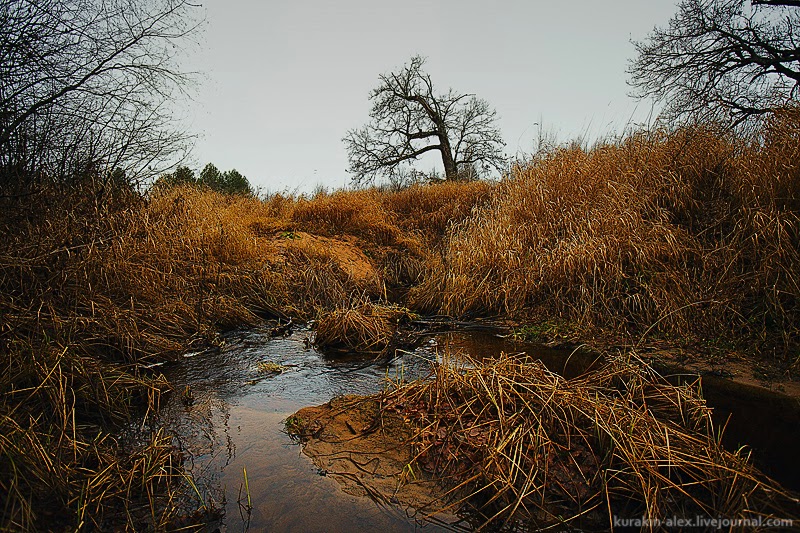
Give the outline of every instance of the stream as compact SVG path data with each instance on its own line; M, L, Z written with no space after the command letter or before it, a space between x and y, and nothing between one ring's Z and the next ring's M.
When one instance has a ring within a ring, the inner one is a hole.
M162 427L177 436L201 496L213 498L225 515L207 531L376 531L448 531L467 526L455 517L444 517L442 523L422 522L410 510L380 505L368 498L345 493L336 481L319 471L284 430L284 420L302 407L320 405L341 394L371 394L379 391L387 378L410 380L425 376L440 354L464 352L480 358L523 351L542 360L550 369L567 377L580 374L596 363L590 354L515 343L486 331L452 331L427 335L419 347L389 360L368 355L325 355L308 346L309 329L298 329L288 337L271 338L269 327L226 333L221 349L190 355L164 371L177 392L169 396L158 416L150 420L150 427ZM728 422L723 442L733 449L744 443L752 446L755 463L789 488L799 490L800 468L794 451L800 438L800 406L797 401L756 389L738 387L725 380L703 379L703 390L718 424ZM251 510L247 512L244 468L247 473ZM191 401L183 392L189 386Z

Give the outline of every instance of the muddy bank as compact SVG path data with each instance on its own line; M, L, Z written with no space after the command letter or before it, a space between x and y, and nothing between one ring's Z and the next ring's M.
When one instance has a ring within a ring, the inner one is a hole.
M698 383L710 408L712 420L722 432L722 441L729 450L737 450L744 446L751 452L754 463L767 474L793 490L800 490L800 465L793 450L800 439L800 384L772 373L759 372L757 363L745 357L715 357L681 348L667 348L654 343L632 350L628 347L609 347L597 349L588 345L562 339L551 339L548 345L520 340L516 333L520 324L510 320L492 319L461 321L445 317L421 317L400 328L394 335L405 342L407 347L445 353L465 353L480 360L495 358L501 355L524 352L535 355L549 369L565 378L573 378L600 368L608 357L622 353L633 353L654 368L657 372L676 385Z
M306 532L353 531L409 532L418 530L417 515L396 504L377 503L354 490L352 495L342 490L334 477L313 464L299 449L296 442L287 435L285 422L296 411L347 394L369 395L380 391L387 376L394 378L404 375L411 380L426 374L435 351L428 345L391 360L376 359L374 354L338 354L333 357L317 351L308 341L313 332L298 325L287 336L271 336L272 328L266 327L228 333L222 336L219 349L187 355L177 364L165 369L166 376L181 394L170 395L156 418L150 419L143 429L139 420L130 431L147 433L151 426L160 427L174 435L186 459L184 463L202 495L210 498L224 515L206 530L239 531L300 531ZM244 469L246 469L252 509L247 513L240 504L245 500ZM427 522L424 531L435 532L447 529ZM187 385L192 392L192 401L187 404L182 397Z
M365 496L382 503L399 506L423 517L449 522L457 521L456 517L437 512L446 501L446 490L417 466L413 447L414 427L398 413L383 410L378 399L373 397L348 395L336 398L320 406L303 408L286 420L287 431L302 443L304 452L313 459L321 474L334 477L346 493ZM438 502L440 507L431 507L431 502Z

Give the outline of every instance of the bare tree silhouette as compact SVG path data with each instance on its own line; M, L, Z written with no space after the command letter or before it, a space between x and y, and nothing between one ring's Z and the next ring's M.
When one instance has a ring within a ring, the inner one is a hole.
M635 43L639 56L630 64L631 83L638 89L641 96L652 96L666 104L665 117L672 119L704 119L721 120L736 126L751 124L778 107L797 100L800 93L800 2L787 0L683 0L667 28L656 28L645 41Z
M185 147L188 136L174 128L173 113L168 103L186 86L188 79L175 67L180 41L198 27L195 6L185 0L147 0L136 2L120 0L0 0L0 179L6 181L34 181L46 176L48 180L63 181L81 173L120 169L129 180L139 180L157 173L154 165Z
M344 139L349 156L350 168L354 181L361 184L381 175L391 175L401 164L409 162L428 152L439 152L444 169L445 179L451 180L474 171L476 167L501 168L507 162L502 150L504 144L496 124L496 113L486 101L469 94L457 93L451 89L444 93L436 93L430 76L423 71L424 58L416 56L399 71L381 75L380 84L370 95L372 106L369 123L362 128L349 131Z

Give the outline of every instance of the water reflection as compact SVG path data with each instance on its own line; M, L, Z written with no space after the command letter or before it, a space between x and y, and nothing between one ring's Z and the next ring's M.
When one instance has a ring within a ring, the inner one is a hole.
M437 525L419 523L402 509L381 507L366 498L345 494L333 479L322 476L283 431L283 420L302 407L321 404L340 394L367 394L379 391L387 377L412 379L428 373L430 359L436 356L431 344L414 354L399 353L396 358L376 360L371 356L326 356L306 347L305 339L310 332L300 330L288 338L270 338L266 329L229 334L219 352L195 354L168 371L168 377L178 390L191 389L192 401L188 406L179 393L172 396L154 424L165 426L180 435L180 444L190 459L189 468L197 481L199 489L226 509L222 523L212 525L223 531L287 531L350 531L379 529L383 531L439 531L448 529ZM253 511L248 515L236 500L247 500L242 489L246 467ZM259 363L273 363L283 370L279 373L264 371L268 366Z

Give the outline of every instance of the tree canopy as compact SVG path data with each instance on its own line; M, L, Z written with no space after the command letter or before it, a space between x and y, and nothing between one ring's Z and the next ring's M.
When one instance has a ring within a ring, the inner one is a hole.
M471 94L457 93L452 88L443 94L435 90L430 76L423 70L425 59L416 55L399 71L381 75L379 86L369 94L372 105L369 123L362 128L349 131L343 139L349 156L349 171L357 183L368 182L379 176L391 176L401 165L409 164L424 154L437 151L441 157L446 179L455 179L464 173L473 171L476 167L501 169L507 162L502 151L504 144L496 124L496 113L487 102Z
M639 56L630 63L631 82L641 96L651 96L665 104L664 115L673 120L702 119L726 122L734 126L746 125L778 108L798 99L800 82L800 2L788 0L683 0L667 28L655 28L645 41L634 43Z

